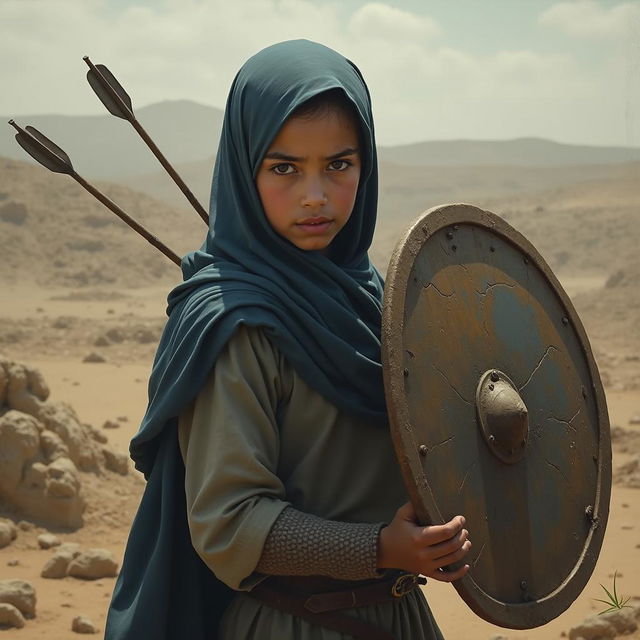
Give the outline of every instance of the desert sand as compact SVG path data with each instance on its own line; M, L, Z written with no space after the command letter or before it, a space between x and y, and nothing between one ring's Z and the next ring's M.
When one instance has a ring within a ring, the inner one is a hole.
M7 159L0 174L0 200L28 203L24 209L5 209L0 223L0 355L38 369L49 385L52 400L70 403L81 420L103 433L112 449L126 453L130 438L135 434L146 405L146 387L155 348L163 326L166 294L179 276L178 270L132 234L105 220L106 213L62 179ZM605 181L549 188L533 194L472 201L499 213L529 237L552 266L574 302L589 335L604 382L611 423L625 429L627 440L614 441L613 471L639 457L640 427L632 418L640 415L640 263L637 258L640 194L638 164L616 170ZM613 485L610 516L602 552L591 580L570 608L554 621L538 629L519 631L500 629L481 620L470 611L451 586L431 581L424 589L445 636L450 640L483 638L555 640L566 636L571 628L604 607L593 599L605 596L599 584L609 587L617 570L619 593L640 598L640 488L628 486L629 473L621 472ZM0 515L20 522L16 540L0 550L0 579L28 580L37 592L36 618L28 619L24 628L0 631L0 638L64 640L75 636L70 628L74 616L88 615L101 635L115 578L87 581L74 578L46 579L39 575L53 551L40 549L36 537L46 531L0 505ZM119 564L144 483L130 464L126 477L109 471L82 474L87 503L83 527L75 530L48 527L61 541L108 549ZM192 217L184 228L174 223L181 215L121 186L106 186L112 196L129 202L129 208L180 251L197 245L204 229ZM406 187L406 221L382 218L372 254L382 269L401 228L418 212L412 210L420 195ZM62 236L48 220L52 208L68 216L69 232ZM132 255L145 255L143 268L133 277L134 263ZM92 353L102 362L82 361ZM640 639L639 633L624 637Z
M155 343L142 344L132 339L102 347L93 346L94 341L115 325L158 332L162 322L164 290L157 287L134 291L122 296L80 294L76 292L5 287L2 292L12 300L10 309L3 306L3 323L24 326L24 319L36 317L43 327L18 343L2 345L2 355L22 361L39 369L49 384L52 399L69 402L83 420L99 428L108 420L121 426L103 430L114 449L125 451L144 411L146 398L146 384ZM610 587L614 570L618 572L618 589L624 595L640 596L640 490L614 485L607 534L595 572L582 594L564 614L544 627L525 631L500 629L481 620L470 611L451 586L432 581L424 588L446 638L491 638L495 636L533 640L553 640L602 607L593 599L603 597L600 582ZM17 540L0 551L0 579L23 579L32 583L37 593L37 616L20 629L2 631L2 637L28 640L71 637L71 619L80 614L88 616L100 631L104 630L105 615L115 578L87 582L68 577L58 580L40 578L40 571L53 551L38 548L37 536L45 531L41 526L19 531ZM110 491L87 485L89 495L85 526L75 531L54 530L62 542L77 542L83 547L101 547L110 550L117 560L121 560L131 519L135 512L144 481L132 470L127 478L109 474ZM640 426L628 424L640 411L640 389L608 388L607 394L611 423L640 433ZM104 354L106 362L82 363L83 356L92 351ZM614 448L614 469L632 456ZM578 281L575 285L579 291L602 283ZM59 318L73 319L67 323L59 323Z

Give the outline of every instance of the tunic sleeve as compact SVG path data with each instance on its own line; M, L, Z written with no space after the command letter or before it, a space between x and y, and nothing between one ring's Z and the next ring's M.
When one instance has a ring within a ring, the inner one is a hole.
M179 427L180 446L185 465L185 490L192 543L196 551L218 578L234 589L250 590L263 576L254 572L270 529L283 509L288 506L283 485L277 474L279 439L276 416L285 381L279 373L279 355L260 330L240 327L217 360L216 365L196 399L180 416Z

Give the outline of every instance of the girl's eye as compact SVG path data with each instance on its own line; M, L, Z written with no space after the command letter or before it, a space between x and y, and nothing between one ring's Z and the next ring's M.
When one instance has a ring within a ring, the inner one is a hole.
M294 168L291 164L287 163L283 163L272 167L272 171L278 175L286 175L290 174L294 172Z
M338 171L343 171L348 168L351 164L351 163L345 160L336 160L331 162L329 166L331 170Z

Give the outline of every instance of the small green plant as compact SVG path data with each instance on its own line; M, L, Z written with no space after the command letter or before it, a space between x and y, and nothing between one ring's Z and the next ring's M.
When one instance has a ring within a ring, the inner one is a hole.
M593 599L608 606L608 608L598 613L599 615L624 608L632 608L625 603L629 601L630 597L625 598L617 595L616 585L617 571L615 571L613 578L613 593L608 590L604 585L600 585L607 595L608 600L598 599Z

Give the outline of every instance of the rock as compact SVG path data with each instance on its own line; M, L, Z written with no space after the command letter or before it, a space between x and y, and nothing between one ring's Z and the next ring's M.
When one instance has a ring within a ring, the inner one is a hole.
M34 416L11 409L0 418L0 494L14 508L47 525L80 526L82 522L81 516L84 509L84 502L79 493L80 484L76 467L70 459L62 456L65 450L61 438L52 432L45 434L43 445L40 434L46 432L41 423ZM47 463L47 456L59 456Z
M25 620L20 610L11 604L3 601L0 605L0 629L4 627L13 628L22 628L25 624Z
M569 640L603 640L632 633L638 629L637 617L640 616L640 606L630 606L622 609L590 617L584 620L582 624L569 630Z
M106 420L102 426L103 429L115 429L120 427L120 424L116 421L110 420Z
M17 527L22 531L28 532L33 530L36 526L31 522L23 520L22 520L18 522Z
M38 536L37 540L40 548L45 549L49 549L56 546L59 546L61 543L60 539L52 533L45 533Z
M35 616L36 597L35 588L28 582L20 580L0 580L0 603L9 603L15 607L27 618L31 618Z
M108 437L98 429L89 424L84 424L85 429L90 435L93 440L99 443L104 444L108 442Z
M40 435L40 445L47 461L51 462L61 457L69 458L69 450L67 446L60 437L59 435L52 431L44 429Z
M73 322L73 318L69 317L59 317L52 323L52 327L58 329L68 329L72 326Z
M129 459L127 455L104 448L103 451L106 468L121 475L128 475L128 461Z
M84 357L82 361L82 362L89 363L102 363L106 362L106 358L105 358L101 355L95 352L91 352L91 353Z
M42 578L57 579L64 578L67 574L69 565L74 558L80 555L79 545L68 544L58 549L54 555L50 558L44 566L40 574Z
M78 616L73 619L72 624L72 631L77 633L88 634L93 634L97 633L97 629L93 623L88 617L84 616Z
M95 340L93 344L94 346L99 347L106 347L111 345L111 343L107 337L103 335L102 335L95 339Z
M54 554L46 563L42 569L40 574L42 578L53 579L60 579L66 577L69 564L73 558L71 554Z
M47 527L77 528L83 525L82 516L86 506L81 489L82 476L79 472L92 472L98 474L105 466L119 473L126 473L125 457L116 453L103 453L107 438L103 430L81 423L73 408L66 403L49 401L49 388L38 370L0 356L0 494L10 510ZM6 531L0 539L7 540Z
M125 340L125 336L124 332L119 328L115 327L108 330L105 335L111 342L120 343Z
M107 577L114 577L117 575L118 565L113 558L111 552L105 549L88 549L80 554L72 560L68 567L67 574L70 576L91 580Z
M12 541L16 539L17 535L17 528L11 520L0 518L0 548L8 546Z
M629 424L634 425L640 425L640 414L634 414L629 420Z

